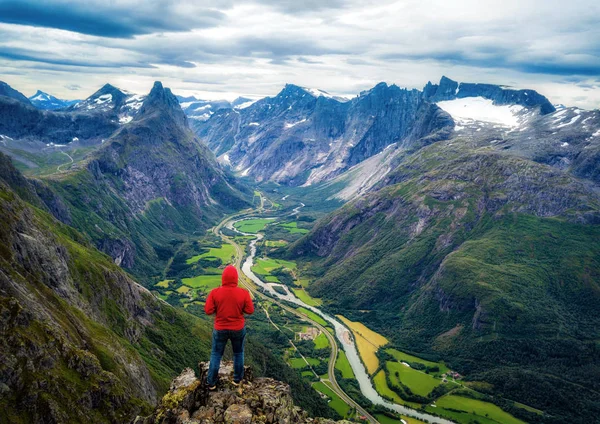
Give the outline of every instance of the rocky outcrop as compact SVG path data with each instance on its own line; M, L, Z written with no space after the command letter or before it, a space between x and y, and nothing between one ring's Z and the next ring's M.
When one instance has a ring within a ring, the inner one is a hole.
M294 405L290 392L290 387L286 384L270 378L254 378L250 368L246 366L245 377L240 386L233 386L233 363L229 362L222 364L219 373L219 379L216 390L210 391L205 383L209 364L203 361L199 365L199 377L189 368L185 369L171 384L169 391L162 399L153 414L147 417L137 417L133 424L248 424L253 423L276 424L305 424L312 423L317 424L350 423L346 421L335 421L328 419L308 417L306 413Z

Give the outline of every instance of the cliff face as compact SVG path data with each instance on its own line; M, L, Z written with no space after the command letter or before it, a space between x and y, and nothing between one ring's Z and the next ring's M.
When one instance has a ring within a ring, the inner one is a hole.
M290 387L286 384L270 378L254 378L250 369L247 366L244 380L240 386L233 386L233 364L229 362L222 364L219 374L219 380L216 390L210 392L205 382L209 363L201 362L198 367L200 371L198 378L192 369L187 368L172 382L169 391L163 398L153 414L147 417L137 417L133 424L221 424L280 423L317 424L350 423L346 421L336 421L320 418L309 418L306 413L294 404L290 394Z

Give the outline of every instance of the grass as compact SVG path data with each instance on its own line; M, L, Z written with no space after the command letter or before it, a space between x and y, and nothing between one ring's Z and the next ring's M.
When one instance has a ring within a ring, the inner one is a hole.
M424 372L419 371L397 362L387 362L386 367L389 373L390 379L394 384L399 384L399 380L415 394L426 397L434 388L440 385L443 382ZM399 378L395 375L397 371Z
M400 424L403 422L399 419L395 419L383 414L375 414L375 418L381 423L379 424ZM403 416L402 415L402 420L406 422L408 424L425 424L425 422L414 418Z
M422 359L404 352L399 351L395 349L386 349L385 351L389 354L393 356L399 361L408 363L413 362L420 363L428 367L433 367L437 366L439 368L439 372L435 373L435 375L440 375L445 373L449 371L446 365L442 362L434 362Z
M329 342L325 334L321 333L314 339L315 349L323 349L328 347L329 346Z
M327 326L327 322L320 316L313 312L305 308L298 308L297 310L305 315L314 321L323 326Z
M289 360L292 368L299 369L303 368L307 366L305 360L302 358L292 358ZM320 364L320 363L319 359L306 357L306 361L312 366L316 366Z
M174 281L175 280L164 280L155 284L156 287L167 288L168 288L170 283Z
M379 361L376 355L377 350L382 346L388 343L388 340L383 336L371 330L363 324L359 322L354 322L349 320L341 315L336 315L346 325L350 328L353 334L361 357L367 369L368 373L372 375L379 368Z
M317 307L322 305L322 303L323 303L321 299L311 297L303 288L299 289L293 288L292 290L297 297L302 301L308 305Z
M186 260L186 264L192 264L203 258L219 258L224 263L231 263L235 255L234 246L227 243L218 248L210 248L209 251L203 254L194 256Z
M296 269L296 263L294 262L277 259L263 258L257 258L252 268L252 271L258 274L265 275L269 275L271 271L283 267L291 270Z
M373 378L373 382L376 390L379 394L391 400L395 403L402 404L407 403L402 399L400 398L398 394L391 390L387 384L384 370L380 370Z
M245 220L242 220L234 223L234 227L239 231L246 233L251 233L255 234L264 229L268 223L272 222L272 219L249 219Z
M322 382L317 382L312 385L316 390L330 398L328 405L337 412L343 417L346 417L349 412L351 408L328 386Z
M181 294L187 293L191 290L190 287L184 285L180 287L176 290L176 291Z
M280 247L285 246L289 244L290 243L284 240L266 240L265 242L265 246L268 247Z
M291 233L294 233L305 234L309 232L309 230L302 228L298 228L297 223L296 221L292 222L283 224L279 224L279 225L287 230Z
M466 424L472 422L475 417L481 423L521 424L525 423L514 417L497 406L488 402L454 395L446 395L436 401L436 409L430 406L426 409L431 412L435 412L439 414ZM457 412L458 411L463 411L463 413Z
M184 285L193 288L198 288L203 287L208 289L212 289L221 286L221 275L202 275L190 278L183 278L182 281Z
M355 376L350 364L344 351L340 349L338 355L335 366L336 370L337 369L341 372L344 379L354 379Z

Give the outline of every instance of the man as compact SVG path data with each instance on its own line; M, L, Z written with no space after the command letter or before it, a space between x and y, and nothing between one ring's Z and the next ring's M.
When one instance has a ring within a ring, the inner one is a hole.
M213 332L211 357L207 381L210 390L215 390L221 361L227 341L231 340L233 352L234 366L234 384L239 385L243 377L244 371L244 347L246 332L244 314L252 314L255 310L248 291L238 287L238 271L233 265L228 265L224 270L222 276L222 285L210 292L205 304L205 312L208 316L216 313Z

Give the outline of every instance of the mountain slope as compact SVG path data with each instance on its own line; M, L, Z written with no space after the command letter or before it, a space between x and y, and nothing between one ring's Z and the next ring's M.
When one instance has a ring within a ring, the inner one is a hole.
M220 169L210 151L196 139L187 127L187 120L176 99L170 91L157 82L132 122L123 126L108 139L101 148L84 161L73 166L70 172L49 177L45 181L68 205L72 212L72 225L91 237L98 248L108 254L119 264L134 271L140 278L156 273L173 253L173 242L195 232L204 230L224 214L247 206L245 194L234 184L233 180Z
M327 180L355 164L380 152L387 146L395 142L405 148L416 148L446 136L453 124L448 115L431 103L424 102L419 90L407 90L381 83L372 89L349 101L343 102L323 92L308 89L289 84L275 97L262 99L243 109L217 111L205 122L194 122L194 130L224 162L230 164L243 175L253 176L257 181L269 180L290 185L308 185Z
M474 147L461 137L427 146L400 163L387 180L387 185L348 204L319 222L310 233L290 248L289 256L304 263L303 268L315 278L310 294L326 299L335 310L369 323L403 349L431 354L449 361L453 367L477 380L492 383L492 393L521 401L551 414L544 422L587 422L598 413L598 366L600 355L597 344L600 312L600 238L600 199L594 190L561 170L485 147Z
M6 83L0 80L0 96L7 97L18 101L25 104L31 105L29 99L21 93L19 91L15 90Z
M126 422L140 412L149 410L166 388L171 378L184 366L192 366L199 357L208 357L210 325L174 309L155 298L145 289L133 281L108 257L95 250L82 234L60 223L49 214L23 201L20 195L40 205L45 204L36 192L35 187L22 178L5 156L0 155L0 247L0 313L4 324L0 330L0 378L3 394L0 400L0 421L13 423L88 422Z

